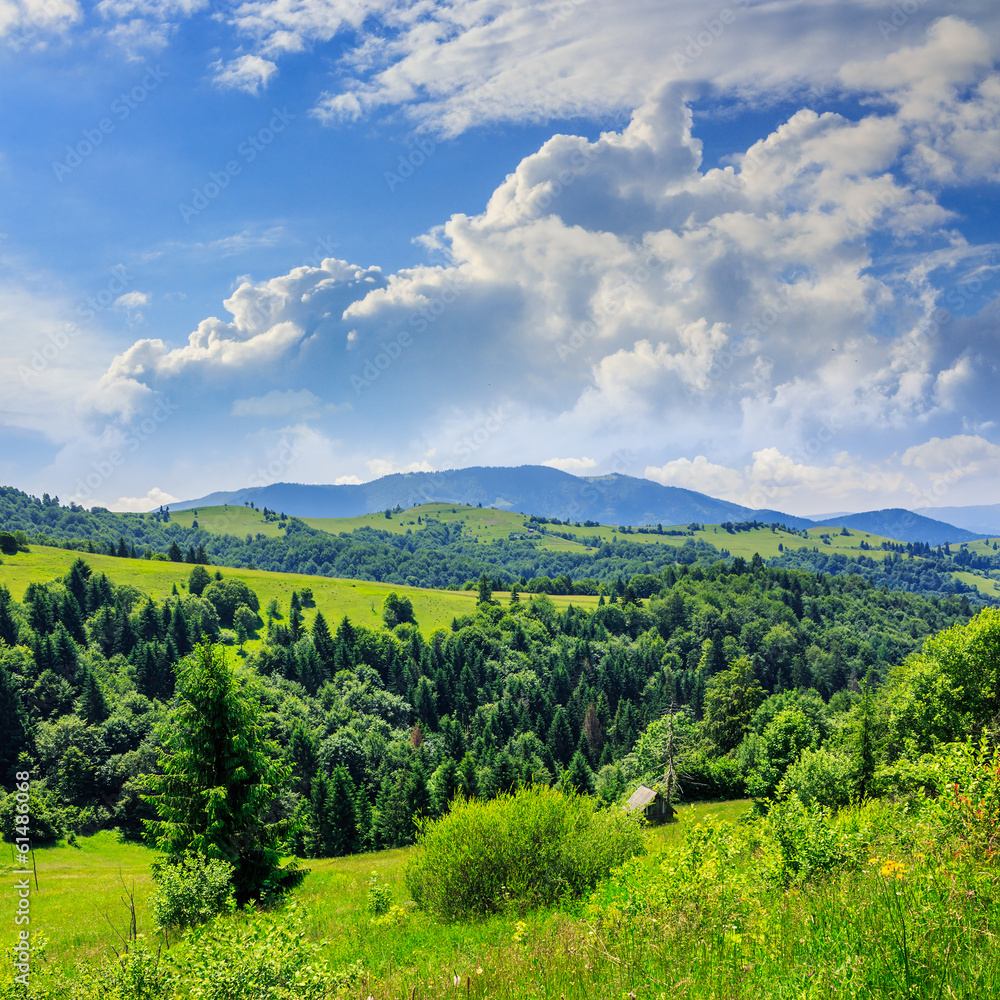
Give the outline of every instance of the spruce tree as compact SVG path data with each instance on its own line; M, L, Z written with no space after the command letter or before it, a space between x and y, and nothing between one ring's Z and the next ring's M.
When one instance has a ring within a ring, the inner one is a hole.
M171 720L161 731L163 742L159 757L162 773L145 776L151 793L143 798L155 808L158 819L145 821L159 848L176 858L191 850L210 859L223 859L234 866L233 879L236 898L240 904L286 888L302 877L299 871L281 868L281 844L278 825L263 818L290 778L290 769L279 761L278 746L265 738L259 701L241 688L228 663L223 649L204 642L178 668L176 709Z

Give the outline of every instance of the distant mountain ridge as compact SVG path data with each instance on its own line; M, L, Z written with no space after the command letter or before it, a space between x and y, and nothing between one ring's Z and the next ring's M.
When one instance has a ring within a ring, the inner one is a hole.
M1000 503L994 504L929 508L916 508L913 512L917 514L943 520L962 528L984 536L1000 536Z
M777 522L799 529L826 525L870 532L907 542L960 543L980 536L967 530L902 509L863 512L820 522L771 509L753 509L678 487L666 486L641 478L617 474L580 477L546 466L528 465L516 467L474 467L436 472L395 473L363 484L323 485L280 483L213 494L169 505L175 510L249 502L300 517L351 517L399 506L406 508L422 503L441 502L492 507L559 519L592 520L607 524L684 524L694 522L756 521Z
M649 480L617 474L581 478L543 465L512 467L478 467L429 473L422 472L393 474L359 485L308 485L283 483L210 494L202 498L169 505L174 511L223 504L242 504L247 501L301 517L351 517L399 505L405 508L427 502L475 504L543 516L626 524L712 522L731 520L780 520L793 527L809 527L813 522L772 510L756 510L686 489L661 485Z

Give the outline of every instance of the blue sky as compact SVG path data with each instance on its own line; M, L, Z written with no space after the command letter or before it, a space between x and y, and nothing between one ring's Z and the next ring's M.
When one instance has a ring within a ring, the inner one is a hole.
M1000 9L978 0L699 2L695 0L450 0L265 0L210 5L199 0L11 0L0 8L0 183L0 482L124 510L272 481L360 482L391 471L542 462L576 473L621 472L792 512L996 503L1000 449L997 413L1000 132Z

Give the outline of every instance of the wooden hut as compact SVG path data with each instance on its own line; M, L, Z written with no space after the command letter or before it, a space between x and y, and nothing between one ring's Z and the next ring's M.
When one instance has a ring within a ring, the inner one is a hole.
M673 818L675 811L660 792L643 785L640 785L626 803L626 809L630 811L642 809L647 820L653 823L665 822Z

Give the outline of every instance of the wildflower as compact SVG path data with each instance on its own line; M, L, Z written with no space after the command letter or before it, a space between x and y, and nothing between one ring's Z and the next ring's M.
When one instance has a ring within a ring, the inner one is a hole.
M893 877L897 879L903 879L905 872L905 867L900 863L893 860L887 860L880 870L880 874L884 877L888 878Z

